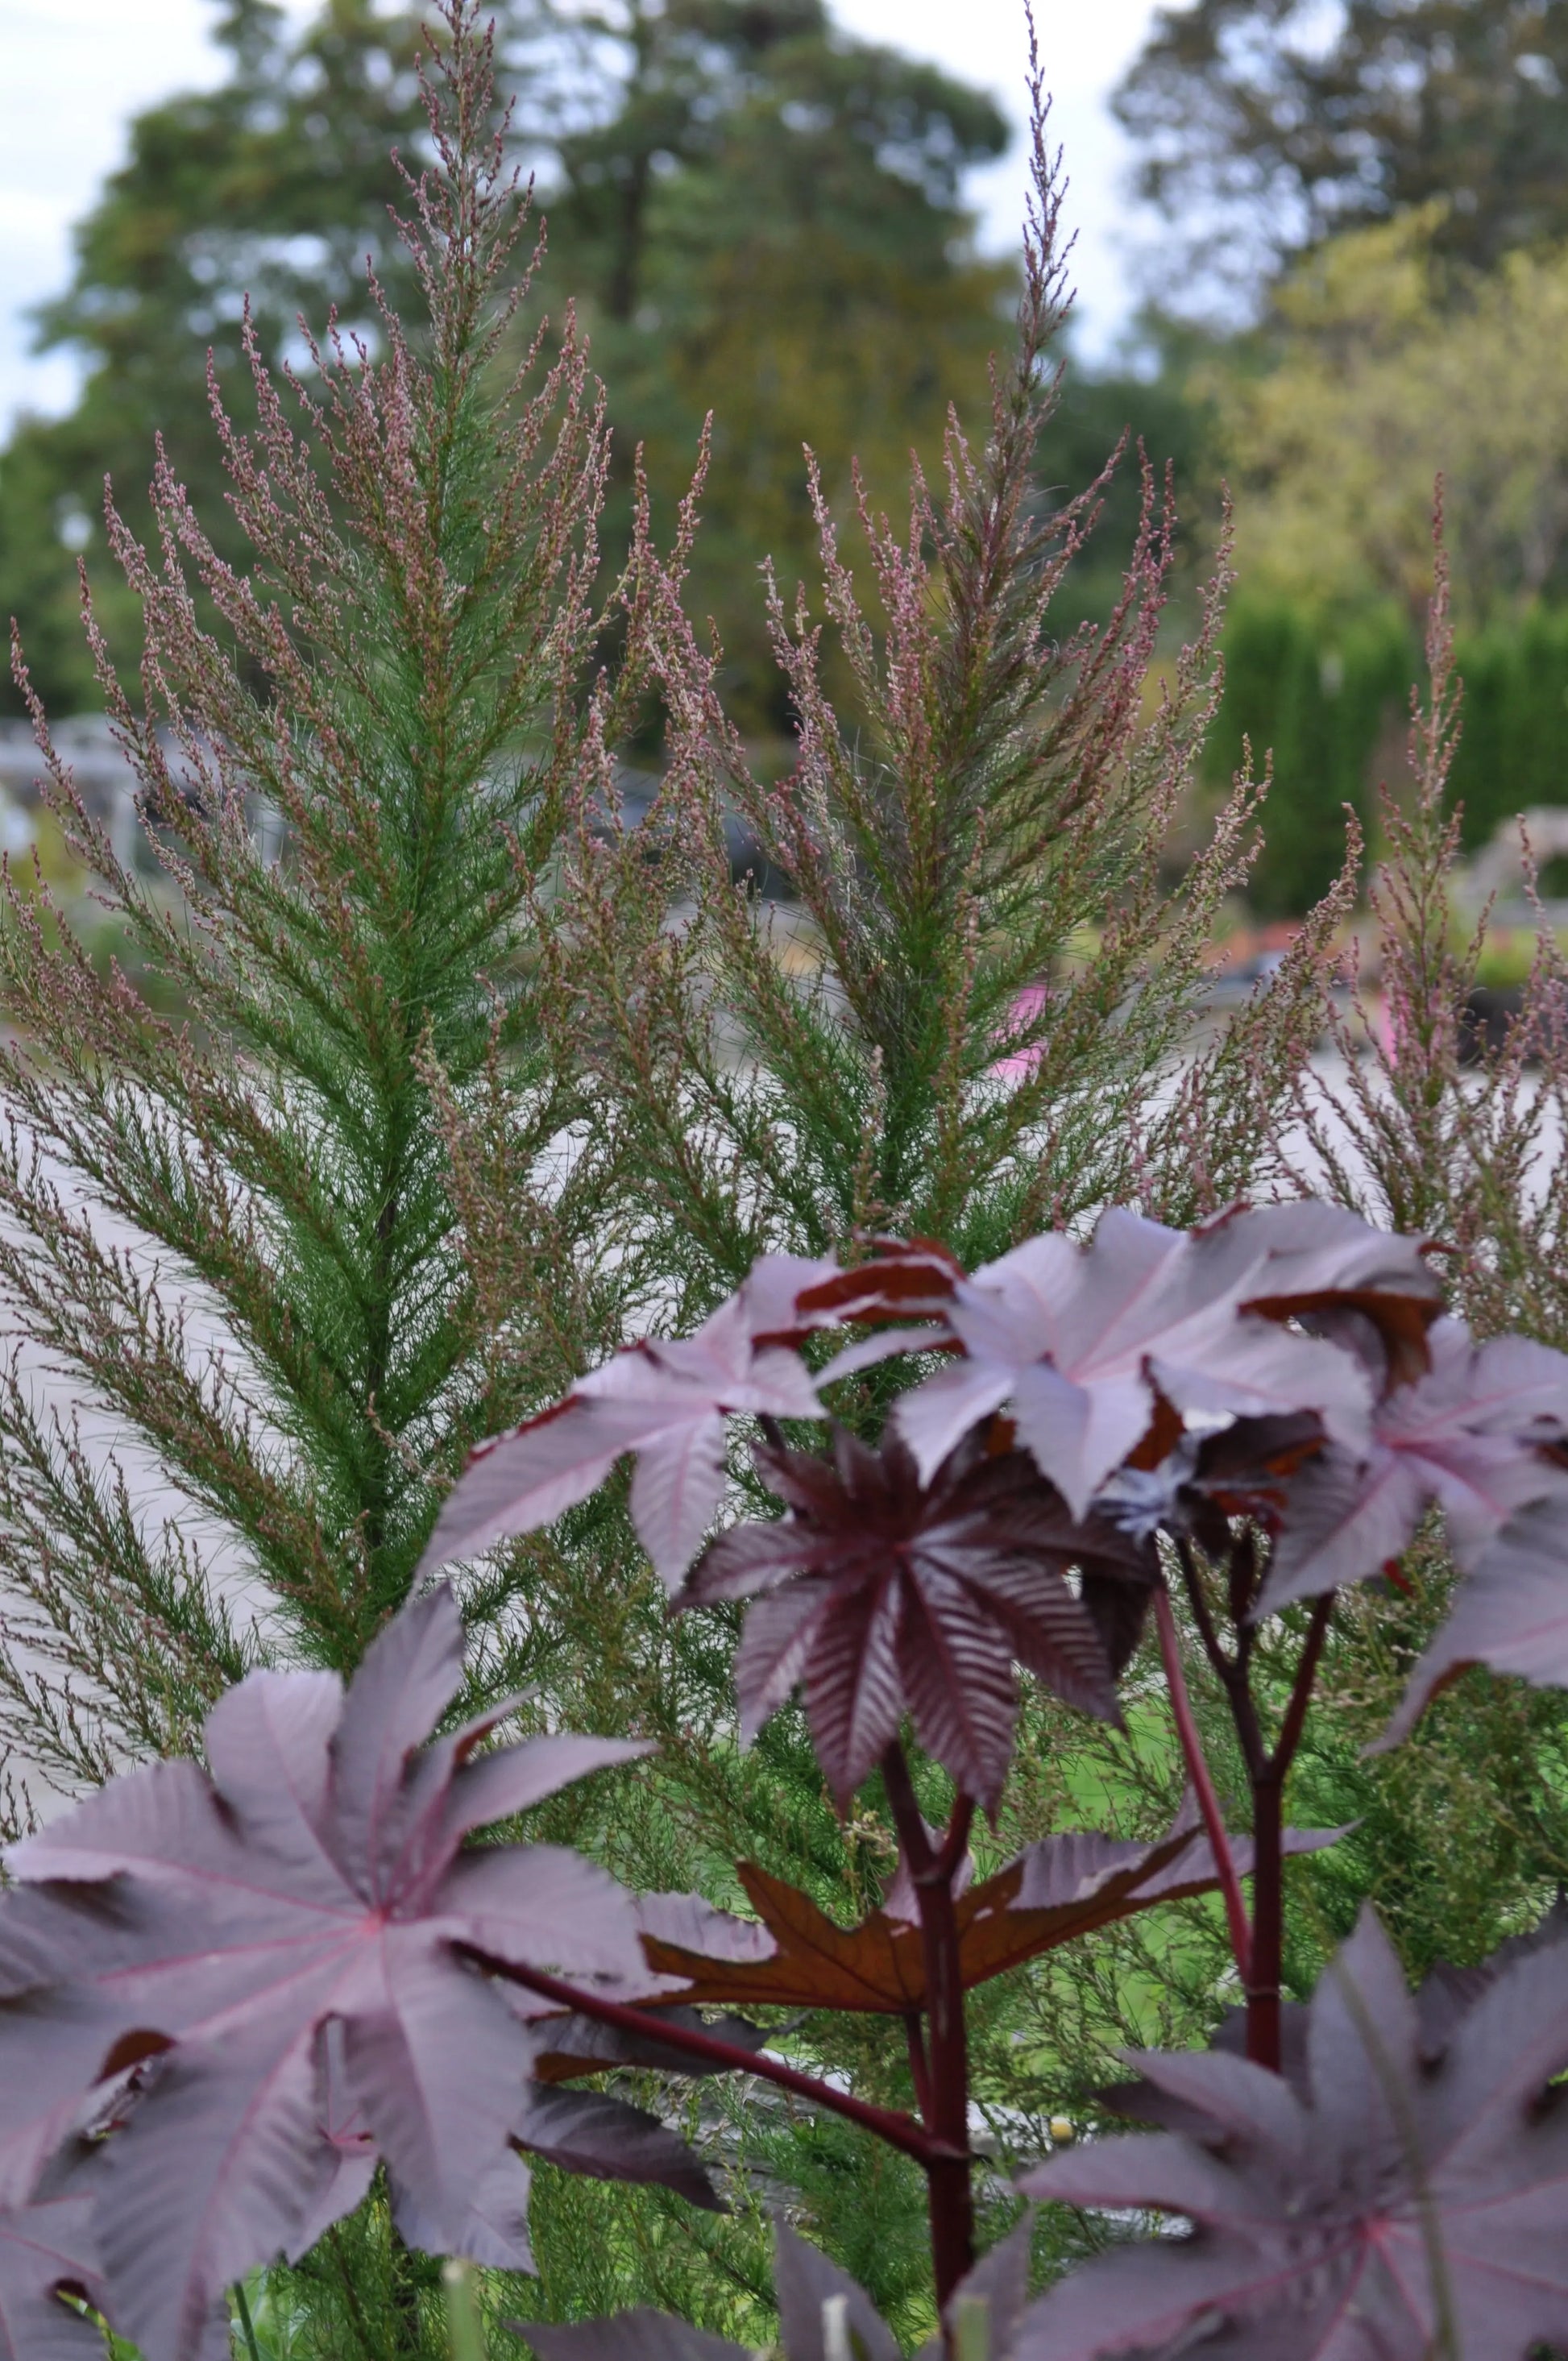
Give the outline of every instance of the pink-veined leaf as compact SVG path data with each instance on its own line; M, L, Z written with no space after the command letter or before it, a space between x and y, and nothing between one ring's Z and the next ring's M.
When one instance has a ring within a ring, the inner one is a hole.
M444 1587L414 1601L380 1634L334 1714L323 1676L257 1675L220 1702L207 1726L212 1780L191 1763L164 1763L115 1780L10 1854L21 1887L0 1901L0 1960L20 1972L66 1922L87 1932L64 1992L0 2002L0 2095L15 2065L36 2114L53 2068L63 2104L148 2036L145 2088L84 2168L115 2323L159 2361L200 2354L223 2286L315 2229L363 2186L364 2132L413 2213L450 2227L467 2220L525 2121L533 2036L516 2007L472 1960L471 1952L582 1976L646 1981L631 1898L589 1862L553 1846L458 1846L466 1828L647 1750L611 1740L545 1739L474 1759L494 1715L423 1751L418 1744L461 1684L461 1629Z
M1172 1231L1120 1208L1105 1213L1087 1247L1058 1233L1032 1239L957 1285L942 1320L964 1357L901 1397L893 1420L927 1475L973 1425L1005 1407L1020 1442L1080 1517L1100 1488L1148 1433L1160 1396L1179 1413L1255 1418L1312 1411L1330 1434L1354 1447L1364 1440L1373 1389L1357 1358L1327 1338L1301 1334L1265 1312L1328 1296L1337 1269L1358 1300L1403 1287L1423 1320L1435 1309L1435 1287L1413 1241L1387 1237L1332 1209L1285 1206L1234 1216L1194 1235Z
M734 1669L744 1735L751 1736L800 1683L815 1747L832 1792L844 1802L871 1770L908 1709L922 1741L966 1792L990 1803L1006 1777L1017 1705L1014 1664L1021 1663L1070 1702L1107 1719L1117 1712L1111 1672L1090 1615L1065 1579L1069 1565L1094 1563L1147 1580L1147 1547L1113 1527L1078 1524L1023 1453L987 1456L971 1438L927 1486L918 1481L911 1455L895 1437L878 1455L839 1430L832 1459L758 1450L757 1466L790 1510L783 1521L741 1524L718 1538L694 1569L680 1603L752 1598Z
M342 2023L334 2020L323 2027L319 2054L320 2067L317 2159L311 2191L285 2252L290 2262L299 2261L335 2223L357 2207L369 2191L378 2162L377 2145L344 2070Z
M1372 1575L1406 1547L1429 1506L1442 1505L1453 1552L1461 1566L1471 1566L1519 1509L1563 1488L1563 1472L1541 1450L1568 1439L1568 1356L1524 1338L1506 1334L1476 1346L1461 1323L1444 1318L1429 1332L1430 1370L1414 1382L1395 1387L1375 1406L1368 1443L1359 1453L1332 1444L1292 1477L1285 1488L1283 1516L1259 1612Z
M532 2273L534 2265L528 2217L531 2175L520 2154L510 2150L495 2158L484 2176L457 2208L435 2213L417 2201L389 2174L392 2213L400 2235L408 2246L424 2252L461 2256L486 2268Z
M1568 1686L1568 1474L1557 1469L1552 1492L1522 1510L1491 1541L1459 1585L1447 1619L1416 1664L1400 1704L1375 1751L1385 1751L1407 1736L1433 1694L1471 1664L1483 1664L1495 1673L1519 1675L1537 1686Z
M1190 2233L1118 2248L1062 2280L1024 2318L1015 2361L1100 2361L1100 2356L1180 2352L1234 2361L1428 2361L1435 2351L1512 2361L1568 2338L1568 2116L1545 2095L1568 2061L1568 1947L1555 1943L1512 1960L1434 2048L1387 1940L1369 1910L1321 1981L1307 2021L1305 2088L1226 2052L1140 2054L1135 2060L1148 2084L1172 2100L1186 2131L1098 2139L1056 2157L1024 2179L1029 2195L1099 2209L1166 2212L1190 2224Z
M104 2339L95 2324L59 2298L62 2287L99 2303L101 2291L87 2199L71 2196L0 2211L0 2361L103 2361Z
M800 1258L764 1257L754 1298L744 1285L687 1339L643 1339L579 1381L565 1401L511 1433L479 1445L442 1510L422 1564L426 1570L477 1553L501 1539L537 1530L590 1495L626 1453L637 1456L630 1503L635 1527L661 1577L673 1587L684 1574L721 1500L724 1488L724 1418L741 1411L784 1418L816 1418L821 1414L813 1380L795 1353L784 1345L756 1342L790 1316L797 1281L837 1267L804 1263L782 1276L775 1266Z

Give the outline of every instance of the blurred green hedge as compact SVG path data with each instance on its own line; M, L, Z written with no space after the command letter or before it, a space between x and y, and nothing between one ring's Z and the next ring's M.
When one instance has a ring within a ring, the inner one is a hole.
M1223 785L1244 763L1249 741L1255 769L1272 748L1274 782L1263 818L1264 842L1249 896L1260 917L1299 916L1327 889L1343 855L1343 807L1350 805L1371 833L1378 780L1396 784L1403 768L1409 694L1422 664L1419 638L1406 617L1391 607L1336 624L1289 602L1243 597L1234 605L1224 633L1225 689L1204 765L1212 785ZM1531 805L1568 804L1568 608L1541 606L1458 638L1455 659L1464 683L1463 733L1453 777L1467 850L1484 844L1511 815Z

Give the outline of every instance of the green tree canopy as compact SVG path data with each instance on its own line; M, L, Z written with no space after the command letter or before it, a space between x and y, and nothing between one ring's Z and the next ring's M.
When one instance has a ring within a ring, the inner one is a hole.
M713 413L712 445L691 595L696 611L722 619L731 700L747 729L767 737L786 724L782 685L770 653L758 563L773 558L786 601L816 568L817 544L803 446L812 446L830 504L841 515L852 505L851 461L858 457L874 506L900 500L911 447L938 466L948 403L981 398L1014 272L972 258L960 199L965 170L1002 151L1007 126L991 101L929 67L840 34L819 0L618 0L568 22L535 17L523 26L524 121L550 160L553 280L587 300L618 438L608 546L623 546L630 524L633 453L642 448L658 522L666 527L690 480L706 415Z
M1327 40L1321 0L1195 0L1193 5L1164 6L1116 98L1117 113L1144 150L1143 192L1170 213L1223 224L1235 259L1255 269L1339 227L1371 222L1441 196L1452 200L1443 235L1449 250L1485 266L1510 248L1568 230L1568 0L1341 0Z
M979 392L1011 271L971 258L959 194L967 168L1001 151L1006 126L991 101L927 67L837 33L819 0L632 0L566 16L540 0L514 0L499 13L520 154L537 164L551 221L550 311L580 298L613 394L617 466L605 545L612 562L630 528L635 447L644 445L656 508L667 512L689 481L706 412L715 412L714 445L695 597L725 616L740 708L764 732L779 721L756 566L772 553L787 582L808 569L814 539L802 444L814 444L831 500L849 500L850 453L862 453L872 498L893 498L912 445L935 461L949 399ZM334 305L345 329L375 330L363 277L366 253L400 295L400 260L385 210L400 192L388 148L420 151L413 62L423 9L328 0L301 30L269 0L229 0L216 30L230 67L218 90L171 98L136 119L129 158L78 231L74 278L41 321L45 341L82 352L88 368L81 401L63 420L25 422L0 459L0 607L22 618L39 685L60 711L93 700L76 628L75 549L97 578L104 475L138 533L151 522L142 494L159 434L227 552L206 383L207 351L244 415L237 339L248 294L268 358L307 361L295 317L321 334ZM104 619L119 650L134 654L137 620L110 587Z
M1453 265L1439 249L1447 212L1436 205L1326 242L1281 280L1264 333L1208 369L1225 472L1235 489L1238 563L1248 588L1341 610L1395 598L1417 620L1430 593L1433 481L1442 473L1458 614L1464 624L1521 609L1533 598L1568 593L1568 441L1560 392L1568 361L1568 247L1512 253L1489 273Z

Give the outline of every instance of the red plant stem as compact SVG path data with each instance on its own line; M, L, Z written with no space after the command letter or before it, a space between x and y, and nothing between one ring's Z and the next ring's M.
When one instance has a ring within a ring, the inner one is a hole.
M1271 1759L1277 1767L1282 1781L1288 1772L1299 1744L1334 1606L1334 1593L1330 1593L1315 1600L1308 1634L1298 1666L1288 1708Z
M974 2215L969 2136L969 2084L966 2024L959 1933L951 1879L966 1845L973 1802L960 1795L940 1851L931 1848L901 1745L895 1740L881 1760L884 1782L902 1845L908 1859L919 1906L928 2041L927 2125L941 2150L926 2163L933 2264L938 2312L944 2312L952 2295L974 2263Z
M949 1825L933 1868L934 1878L950 1883L968 1850L975 1806L973 1798L960 1794L956 1801Z
M928 2066L926 2054L922 2015L917 2008L905 2014L903 2019L905 2028L908 2059L917 2104L924 2119L929 2117L931 2104Z
M1225 1825L1192 1712L1181 1662L1179 1642L1169 1597L1162 1584L1154 1591L1157 1626L1172 1709L1188 1772L1191 1778L1216 1862L1226 1913L1231 1946L1239 1975L1245 1986L1249 1976L1253 1938Z
M1333 1607L1332 1594L1317 1600L1277 1740L1271 1752L1252 1774L1254 1848L1254 1924L1251 1960L1246 1975L1246 2054L1251 2060L1278 2072L1282 2065L1283 1806L1286 1778L1299 1741Z
M707 2034L665 2022L655 2009L610 2001L542 1971L517 1965L473 1947L464 1946L492 1972L570 2011L587 2015L725 2070L754 2075L817 2105L832 2111L914 2158L927 2169L953 2158L942 2140L906 2115L868 2103L787 2064ZM966 2152L960 2158L967 2173L969 2158Z
M1277 2073L1281 2068L1281 1985L1283 1935L1283 1779L1271 1763L1252 1783L1254 1862L1254 1916L1251 1956L1245 1975L1246 2054L1249 2059Z

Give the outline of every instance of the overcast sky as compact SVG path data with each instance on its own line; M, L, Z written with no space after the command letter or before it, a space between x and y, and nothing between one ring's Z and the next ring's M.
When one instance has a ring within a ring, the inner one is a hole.
M70 406L77 377L68 355L33 356L27 308L60 289L69 273L71 225L87 209L103 177L123 159L126 121L159 95L217 80L222 61L205 39L211 0L0 0L0 436L21 408L57 412ZM1133 299L1128 250L1136 235L1126 197L1127 149L1107 111L1105 97L1139 46L1157 0L1036 0L1043 48L1056 100L1055 130L1067 149L1085 346L1103 351L1125 319ZM835 15L852 30L931 59L993 92L1017 118L1025 57L1022 0L836 0ZM1023 203L1022 162L1016 140L1012 157L976 180L971 190L988 248L1012 244Z

